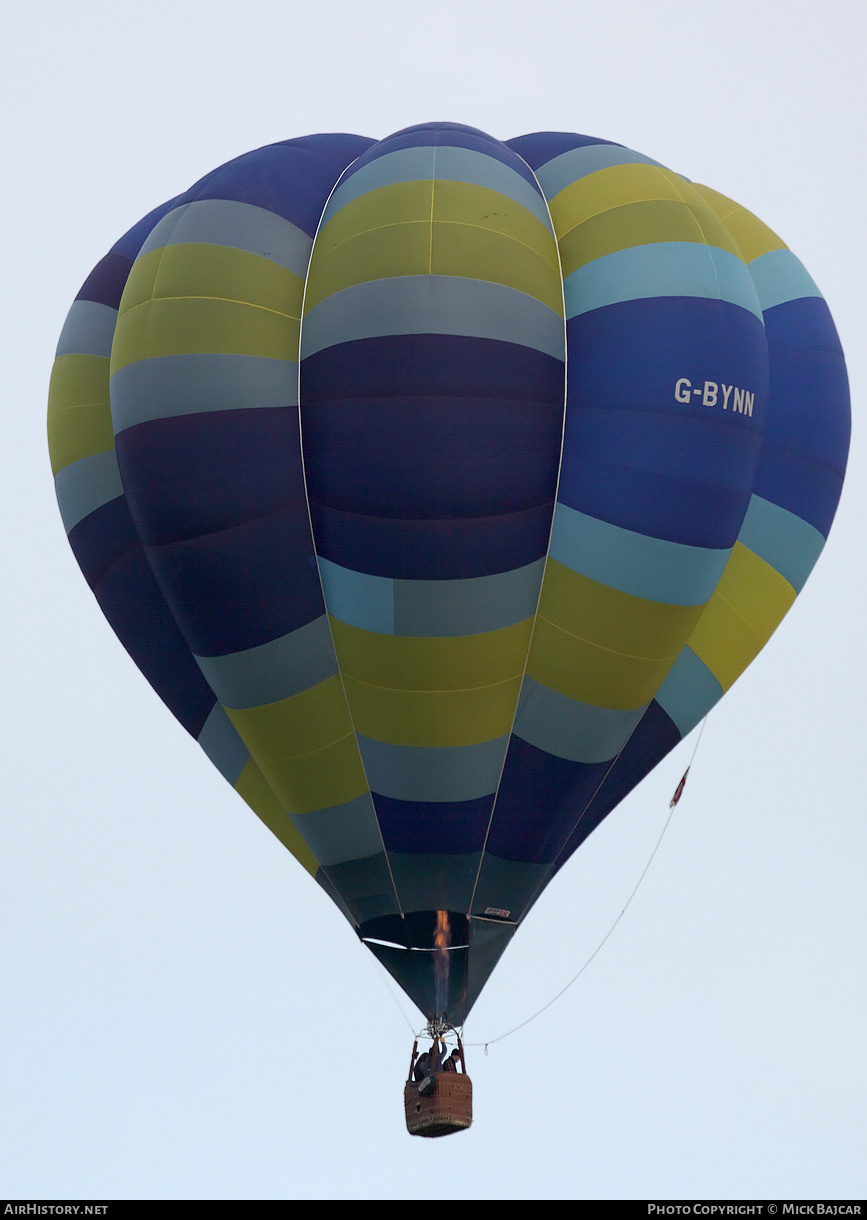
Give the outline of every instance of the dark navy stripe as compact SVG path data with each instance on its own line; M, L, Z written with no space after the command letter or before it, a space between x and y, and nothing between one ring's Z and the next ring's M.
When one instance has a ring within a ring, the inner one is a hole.
M578 134L559 132L540 132L520 136L504 142L508 147L516 152L535 171L554 158L572 149L595 145L614 144L615 147L624 147L607 140Z
M150 421L125 430L116 439L118 459L143 544L158 546L230 528L246 521L287 510L307 521L296 408L272 408L197 414Z
M564 397L564 362L535 349L496 340L468 336L415 334L366 338L341 345L339 360L327 348L304 359L301 366L301 395L305 410L315 405L333 400L367 399L385 394L407 397L435 397L459 392L462 397L549 404L562 408Z
M144 554L138 549L125 552L101 577L94 586L94 592L100 607L129 655L159 696L187 731L197 738L216 703L216 698L195 663L155 583Z
M91 301L117 309L132 266L132 259L111 251L99 262L87 278L78 293L76 299Z
M522 512L501 517L463 520L400 521L361 516L313 504L311 509L317 552L333 562L356 571L399 579L441 580L464 579L513 570L534 562L547 553L554 503L546 503Z
M217 656L264 644L302 626L324 613L320 582L312 552L308 518L299 505L291 509L191 540L146 549L158 582L192 652L201 657Z
M372 141L364 137L319 135L300 142L269 145L242 156L212 171L176 200L175 205L202 199L222 199L251 204L268 210L290 221L310 236L314 235L326 200L340 173L347 164L371 145Z
M483 845L493 801L493 795L487 795L474 800L447 802L404 801L386 797L374 792L373 797L386 851L391 852L438 854L460 854L480 851Z
M553 864L584 807L589 803L610 766L609 762L588 764L555 757L513 736L509 747L486 850L500 859L539 864Z
M303 428L306 475L311 502L362 515L386 518L474 518L518 512L554 499L562 424L562 407L531 402L504 402L456 397L407 398L392 396L379 400L339 402L304 411Z

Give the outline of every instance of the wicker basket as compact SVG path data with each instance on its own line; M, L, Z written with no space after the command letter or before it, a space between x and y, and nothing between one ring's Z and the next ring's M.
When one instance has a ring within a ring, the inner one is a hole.
M407 1130L410 1134L429 1138L447 1135L470 1127L472 1122L472 1083L469 1077L462 1073L442 1072L435 1075L436 1088L426 1096L420 1095L418 1082L408 1080L405 1085L405 1109Z

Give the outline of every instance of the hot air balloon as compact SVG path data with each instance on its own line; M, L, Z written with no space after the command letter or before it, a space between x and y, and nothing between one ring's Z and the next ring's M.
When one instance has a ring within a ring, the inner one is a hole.
M156 692L238 793L336 903L358 935L433 1023L461 1025L505 948L544 887L605 816L703 718L759 652L794 601L823 547L840 495L848 447L849 407L844 359L828 309L809 273L773 232L736 202L614 142L568 133L537 133L502 142L467 126L432 122L377 140L351 135L316 135L269 145L225 164L144 218L116 243L83 284L61 334L50 387L49 436L59 506L77 560L111 626Z

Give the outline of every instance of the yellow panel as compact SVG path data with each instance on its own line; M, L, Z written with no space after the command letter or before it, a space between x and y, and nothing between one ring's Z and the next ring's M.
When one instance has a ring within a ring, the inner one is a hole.
M605 649L635 657L656 658L675 657L686 642L703 610L702 606L686 607L655 602L615 590L578 573L549 557L541 592L539 614L552 623L573 635Z
M502 736L511 730L521 683L520 676L489 686L470 690L410 691L372 686L347 676L345 680L346 691L356 731L375 740L398 745L440 747L476 744Z
M339 675L335 675L301 693L273 703L245 709L225 709L228 716L265 774L271 761L296 757L324 747L351 732L351 724Z
M119 307L119 315L152 299L154 281L165 249L161 247L150 251L136 259L132 266L121 296Z
M210 297L246 303L298 318L303 294L303 280L289 270L264 257L243 250L217 245L191 243L172 245L164 250L153 287L153 298L160 299L179 297Z
M786 249L785 243L756 216L729 198L705 186L696 184L694 188L706 201L732 235L737 244L742 257L747 264L760 256L773 250Z
M672 200L651 200L625 204L592 217L566 234L559 243L564 277L576 269L598 258L623 249L661 242L700 242L724 249L740 257L740 252L734 240L715 214L707 209Z
M419 222L430 225L432 206L432 181L420 180L387 185L367 193L349 203L332 217L317 233L315 247L323 253L331 252L343 243L364 232L380 228Z
M464 225L419 222L366 231L347 241L332 253L319 254L318 242L314 249L304 306L305 314L329 296L353 285L392 277L433 274L476 279L503 284L533 296L563 317L562 288L556 251L550 238L550 257L544 257L526 246L502 234Z
M691 647L727 690L762 649L795 600L795 590L776 570L740 543L736 543L717 589L688 642Z
M554 263L529 248L505 235L459 224L436 224L432 234L432 273L482 280L505 285L527 294L545 304L561 318L564 314L563 292L556 252L552 247Z
M318 750L300 757L273 762L264 770L270 785L288 810L294 814L302 814L348 802L369 791L354 732L345 737Z
M55 359L51 375L48 400L48 437L53 474L81 458L114 449L114 441L109 400L109 358L90 355L70 354Z
M260 771L254 760L250 759L245 765L235 785L235 789L268 828L287 848L310 874L315 876L318 869L318 863Z
M533 620L528 619L503 629L459 637L406 637L373 633L330 618L335 648L342 673L374 685L410 691L424 690L445 692L485 686L518 676L523 672Z
M247 355L292 361L298 361L299 321L282 314L241 303L213 299L188 298L151 301L139 306L119 317L112 350L111 373L139 360L166 355L205 353Z
M527 668L527 676L572 699L595 706L621 710L635 709L644 705L652 698L676 658L672 656L662 659L649 660L607 651L567 633L540 616L537 620Z
M698 204L700 200L685 181L669 171L647 164L632 164L608 167L582 178L563 189L550 202L549 206L556 233L560 239L577 225L596 215L625 204L646 200L677 200L687 203Z
M429 220L363 232L346 241L333 252L321 252L317 241L313 252L304 304L305 315L323 300L347 287L373 280L430 273L431 257L431 232Z
M433 223L453 223L470 226L475 229L499 234L528 247L559 273L554 236L537 217L514 200L492 189L476 185L451 181L437 181L435 186L432 219Z

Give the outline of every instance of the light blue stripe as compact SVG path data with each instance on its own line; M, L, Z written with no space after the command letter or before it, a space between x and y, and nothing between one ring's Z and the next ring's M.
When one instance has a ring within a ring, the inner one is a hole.
M789 249L778 249L766 253L753 260L747 267L754 281L762 309L767 310L777 305L806 297L823 297L812 278L797 257Z
M548 688L525 675L522 685L513 732L516 737L556 757L589 764L608 761L614 758L629 738L645 711L646 705L630 710L607 709L578 702Z
M671 719L684 738L707 714L723 695L723 690L718 680L691 648L685 645L657 692L655 700Z
M81 354L110 358L118 311L110 306L87 300L76 300L71 307L61 332L56 351L56 357L74 354Z
M801 591L825 544L825 538L814 526L787 510L754 494L751 499L738 540L780 573L794 588L797 593Z
M217 703L206 720L198 737L198 742L208 758L230 784L234 786L250 756L249 751L221 706Z
M158 222L144 243L138 257L165 246L190 243L221 245L242 250L262 256L293 272L303 280L306 276L313 239L289 221L267 210L250 204L227 200L200 200L182 206L169 213Z
M398 800L428 802L450 802L474 800L495 792L501 774L509 735L470 746L452 747L414 747L385 744L358 734L358 743L370 788L375 793Z
M343 289L318 304L303 320L301 335L302 359L326 348L366 338L413 334L461 335L503 341L535 349L563 361L566 355L563 318L537 299L515 289L498 284L461 277L422 275L375 280Z
M196 662L217 697L223 705L234 710L255 707L276 702L307 690L337 673L337 664L327 618L322 615L310 623L268 643L234 653L216 657L195 657Z
M559 155L537 169L535 174L548 200L552 200L558 193L576 181L597 171L619 165L646 164L665 169L659 162L627 148L612 144L595 144L570 150Z
M447 580L398 580L394 581L395 633L399 635L424 637L468 635L498 630L530 618L536 613L545 561L541 559L531 564L511 571L474 578Z
M370 793L367 792L348 802L321 810L296 815L290 814L291 819L320 865L326 867L383 854L383 844Z
M214 411L298 406L298 366L296 362L261 357L229 354L198 353L153 357L128 365L113 374L110 380L112 418L115 435L127 428L146 421Z
M319 556L318 564L327 612L336 619L351 626L382 634L394 634L394 579L357 572L334 563Z
M544 197L522 175L501 161L478 151L451 146L422 146L394 151L367 163L343 179L328 201L320 227L349 203L381 187L409 181L452 181L481 186L499 192L531 212L553 235L553 229Z
M723 300L747 309L762 320L762 312L752 277L741 259L727 251L700 243L680 242L664 242L629 248L603 256L570 273L563 282L567 319L610 304L637 299L676 296L697 297Z
M55 490L64 527L68 533L81 521L98 508L124 494L115 451L113 449L77 460L60 470L55 479Z
M718 549L703 548L650 537L597 519L558 502L555 509L550 550L551 557L573 570L599 583L628 594L664 604L688 606L703 605L708 601L717 585L731 553L731 548Z
M328 613L343 623L378 633L414 637L464 636L501 629L530 617L536 612L545 559L515 570L476 578L448 580L399 580L356 572L321 558L318 562Z

